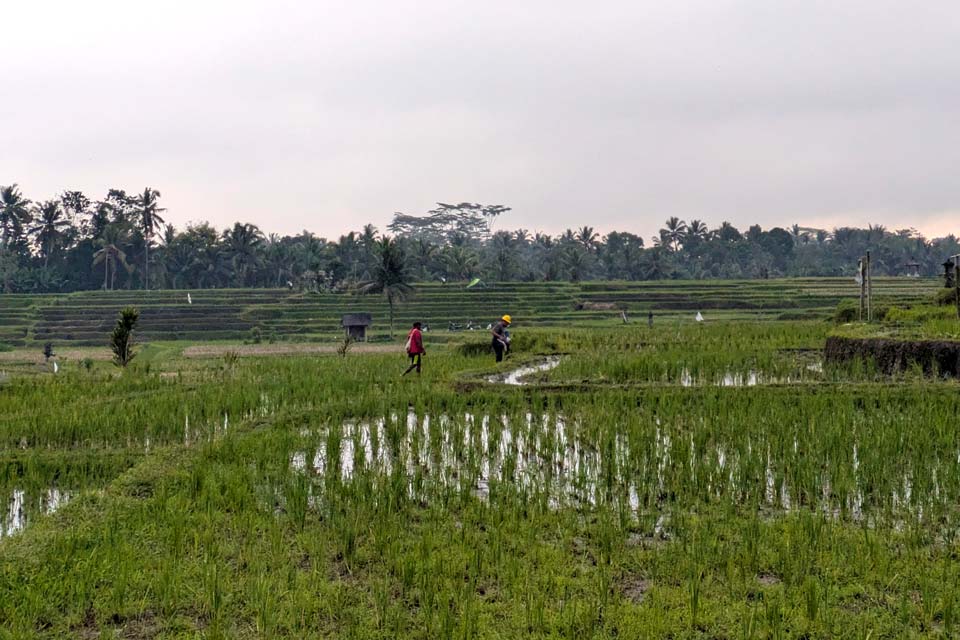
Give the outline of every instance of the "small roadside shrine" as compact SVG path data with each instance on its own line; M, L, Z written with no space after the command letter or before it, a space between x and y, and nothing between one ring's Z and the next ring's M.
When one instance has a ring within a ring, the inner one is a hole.
M341 321L341 325L345 330L346 336L352 340L361 341L366 341L366 330L372 323L372 316L368 313L355 313L353 314L343 314Z

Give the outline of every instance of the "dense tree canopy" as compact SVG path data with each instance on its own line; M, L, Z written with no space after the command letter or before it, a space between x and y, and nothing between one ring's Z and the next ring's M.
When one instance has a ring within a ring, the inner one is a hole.
M726 221L711 230L704 221L669 218L649 245L639 235L617 230L603 236L589 225L554 236L521 229L509 231L496 222L510 212L510 207L463 202L455 204L442 203L422 216L397 213L388 227L413 279L453 281L479 277L489 282L523 280L766 278L784 276L836 276L853 274L858 257L871 250L875 274L901 275L909 272L908 263L918 263L922 274L935 275L946 257L960 253L960 241L952 235L928 241L912 229L889 230L884 227L817 229L799 227L763 229L756 224L742 232ZM239 222L221 232L204 222L177 229L163 221L160 192L148 187L134 195L112 188L100 201L73 190L51 199L31 200L15 185L0 186L0 292L58 292L104 288L290 287L305 290L346 289L378 279L384 237L371 224L331 241L306 231L293 236L267 235L255 225Z

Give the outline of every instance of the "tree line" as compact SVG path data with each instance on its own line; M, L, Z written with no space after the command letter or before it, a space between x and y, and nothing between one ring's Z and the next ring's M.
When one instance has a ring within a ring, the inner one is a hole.
M588 225L553 235L525 230L493 230L499 218L509 213L509 206L446 202L420 216L397 212L385 232L395 239L393 261L401 260L409 277L421 281L543 281L765 278L788 276L853 276L858 258L870 249L875 275L902 275L916 268L924 275L935 275L946 257L960 253L960 242L954 235L928 240L912 229L890 230L878 224L866 228L840 227L829 230L800 227L762 229L758 224L741 231L727 221L712 229L700 220L683 221L671 216L650 243L630 232L614 231L602 236ZM222 287L287 287L305 290L342 290L371 281L382 262L383 234L371 224L332 240L308 232L283 236L264 232L254 224L238 222L223 231L203 222L179 229L165 222L160 192L148 187L134 194L114 188L97 201L76 190L45 200L29 200L16 184L0 187L0 292L63 292L100 289L192 289Z

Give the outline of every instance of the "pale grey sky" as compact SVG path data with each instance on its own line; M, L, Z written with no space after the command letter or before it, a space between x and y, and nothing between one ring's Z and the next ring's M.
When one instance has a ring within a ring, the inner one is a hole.
M931 236L960 231L960 3L955 0L756 0L571 2L566 0L262 1L9 0L3 3L0 59L0 184L17 182L31 199L47 198L69 187L99 198L112 186L135 191L149 185L162 191L168 221L254 222L267 231L293 233L306 228L329 238L370 220L383 229L396 210L419 214L438 201L475 201L513 206L500 225L556 232L583 224L652 236L668 215L746 226L868 224L916 227Z

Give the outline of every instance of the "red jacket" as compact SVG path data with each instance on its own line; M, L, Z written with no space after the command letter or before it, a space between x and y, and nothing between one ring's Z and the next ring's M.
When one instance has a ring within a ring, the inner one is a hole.
M422 334L419 329L413 328L408 335L410 342L410 347L408 351L409 355L416 355L425 353L422 340Z

